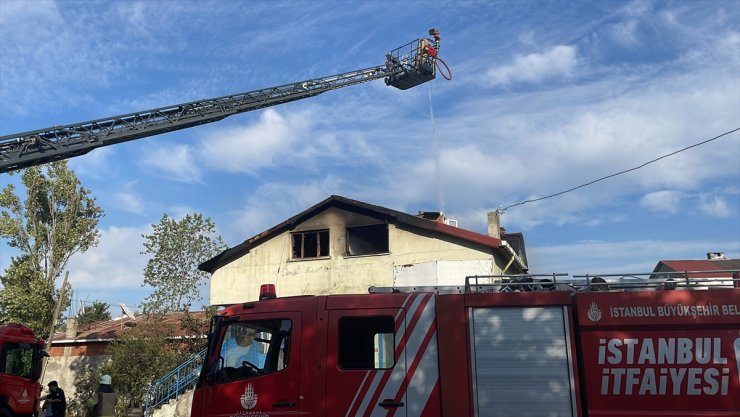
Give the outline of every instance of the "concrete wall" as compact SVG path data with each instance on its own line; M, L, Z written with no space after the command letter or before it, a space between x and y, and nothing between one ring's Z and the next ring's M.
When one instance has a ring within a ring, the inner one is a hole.
M82 373L87 369L94 369L108 359L108 355L97 354L87 355L91 352L84 352L85 356L79 356L83 347L77 347L67 346L65 347L52 347L49 358L47 358L46 367L44 374L41 381L44 391L44 396L48 391L47 384L51 381L56 380L64 391L68 404L76 397L76 391L75 384Z
M396 270L398 266L423 264L440 261L464 262L466 266L459 271L459 277L453 277L454 273L443 265L442 280L430 278L428 285L438 285L434 282L464 282L464 278L470 270L479 273L498 274L509 259L499 259L489 247L473 244L465 240L445 237L425 230L389 225L389 254L361 256L346 256L346 227L383 223L376 219L336 208L330 208L297 226L292 232L329 229L330 241L330 256L326 258L291 260L291 232L287 231L253 248L242 257L216 270L211 277L210 304L230 304L258 299L260 283L276 283L278 296L366 293L369 286L392 286L396 284ZM414 277L413 282L423 281L423 277Z

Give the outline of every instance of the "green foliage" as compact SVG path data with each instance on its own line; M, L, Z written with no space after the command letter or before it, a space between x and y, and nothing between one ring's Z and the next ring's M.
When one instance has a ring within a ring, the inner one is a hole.
M80 327L85 325L99 321L111 320L111 315L109 311L110 305L106 303L99 301L94 301L91 306L86 306L83 312L78 315L77 319L77 323Z
M4 287L0 291L0 323L10 323L15 322L24 324L33 330L37 337L48 338L53 314L54 304L60 295L61 291L54 288L54 283L44 278L40 271L35 268L27 255L13 258L5 275L0 276L0 281ZM69 305L71 292L68 284L62 304L64 308ZM63 327L59 316L56 331L60 331Z
M199 264L221 252L226 247L220 236L215 235L215 224L210 220L197 213L187 215L180 221L171 218L165 213L158 224L154 225L152 235L142 235L146 240L144 244L145 250L142 254L152 255L144 271L144 285L151 285L154 289L143 304L145 313L165 313L185 310L200 297L200 288L208 278L208 274L196 268Z
M97 369L87 368L83 371L79 372L75 380L75 388L76 394L74 398L67 398L67 415L86 416L90 414L86 404L95 392L99 384L100 376L106 373L106 369L110 364L105 364Z
M76 393L74 398L68 399L67 408L67 416L74 416L83 417L92 415L92 409L88 407L87 402L91 398L98 388L101 376L106 374L111 375L112 365L110 359L96 368L85 368L84 371L80 372L75 380L75 385ZM115 416L125 416L127 408L129 407L129 399L118 395L115 407ZM115 392L119 392L117 380L113 378L112 385Z
M127 407L137 407L143 405L147 385L151 383L176 367L194 354L206 347L207 339L204 337L208 330L210 317L216 313L216 307L208 307L204 318L185 311L179 323L180 330L176 332L175 325L166 322L163 315L143 315L138 317L133 328L126 328L121 339L109 346L107 352L110 358L96 369L86 369L78 378L75 383L77 395L70 403L70 409L74 415L83 416L85 411L84 405L97 387L101 375L106 374L111 375L114 389L119 396L116 407L117 415L124 415ZM174 338L174 334L182 334L183 338Z
M180 362L184 361L193 355L206 348L207 344L207 338L203 337L208 333L210 322L210 318L215 315L218 307L212 306L205 309L205 314L203 318L198 317L192 314L188 311L185 311L180 323L181 328L184 333L184 338L178 349L179 351Z
M98 235L97 224L103 213L72 171L68 169L66 161L58 161L45 165L27 168L20 177L26 193L24 201L17 193L13 184L7 185L0 193L0 237L6 239L9 246L17 249L21 254L11 260L11 265L2 277L3 288L0 292L0 322L20 321L39 333L43 337L47 337L52 319L54 304L59 297L59 291L55 289L55 283L72 255L84 251L97 244ZM62 311L70 304L68 299L62 302Z
M174 326L166 323L160 317L153 315L137 317L136 326L127 330L120 340L109 346L110 366L107 370L113 379L115 388L121 402L127 406L142 406L147 385L178 365L180 356L177 350L178 341L174 341L171 337L174 333Z

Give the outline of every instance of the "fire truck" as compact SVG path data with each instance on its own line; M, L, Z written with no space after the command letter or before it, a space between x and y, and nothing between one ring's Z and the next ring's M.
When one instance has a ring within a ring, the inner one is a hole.
M636 289L636 283L611 283L588 278L585 285L558 282L554 273L552 279L536 285L521 280L487 284L468 278L464 286L449 288L371 288L369 294L277 297L274 285L262 286L260 300L229 306L213 319L206 358L193 396L192 417L291 416L353 417L358 416L443 416L447 417L510 416L578 416L599 417L632 416L719 417L740 416L740 291L737 278L727 286L704 285L688 280L651 281ZM242 355L255 348L259 355Z
M23 325L14 323L0 326L0 417L28 416L35 415L39 408L39 399L41 392L41 386L38 382L42 371L42 361L46 354L43 340L35 337L33 330Z

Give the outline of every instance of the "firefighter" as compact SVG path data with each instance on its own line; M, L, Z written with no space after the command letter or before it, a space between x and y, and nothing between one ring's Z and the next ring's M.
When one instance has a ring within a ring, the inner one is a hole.
M112 381L110 375L103 375L100 380L100 384L96 391L90 398L87 403L88 407L92 409L92 417L113 417L116 399L116 395L111 385Z
M59 386L57 381L52 381L47 384L49 390L49 394L39 399L45 400L45 406L51 408L51 417L65 417L66 411L66 400L64 392Z
M245 366L244 361L259 369L261 365L257 346L254 342L256 334L256 330L240 325L230 326L233 337L229 343L224 343L224 355L226 366L231 366L236 367Z

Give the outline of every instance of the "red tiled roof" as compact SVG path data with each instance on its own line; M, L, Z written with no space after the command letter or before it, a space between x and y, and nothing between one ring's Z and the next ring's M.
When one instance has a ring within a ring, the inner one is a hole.
M728 268L726 264L731 260L661 260L656 267L653 272L663 272L667 270L678 272L690 272L713 271L732 269L736 269L740 268L740 260L732 260L733 261L738 261L736 266ZM730 277L732 274L728 272L717 272L715 273L702 273L701 276L706 277ZM690 277L698 276L700 274L689 274Z
M106 341L120 338L125 330L136 325L136 321L144 320L144 316L137 317L137 320L133 320L126 316L110 320L91 323L78 328L74 339L68 338L64 332L58 333L54 335L52 343L64 340L65 341ZM174 325L175 333L173 337L186 335L179 325L184 313L174 313L165 316L161 321ZM194 317L201 320L206 318L206 311L196 311L189 314Z

